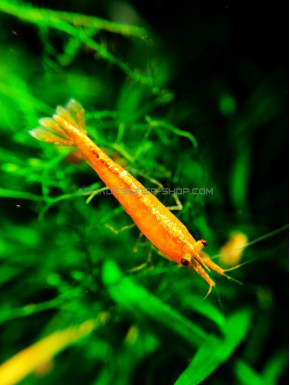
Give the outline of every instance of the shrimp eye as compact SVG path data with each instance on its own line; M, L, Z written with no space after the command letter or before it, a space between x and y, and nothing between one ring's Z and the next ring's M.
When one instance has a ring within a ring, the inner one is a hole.
M203 239L200 240L204 247L208 246L207 245L207 241Z
M182 258L181 260L181 264L184 266L188 266L189 264L189 260L185 258Z

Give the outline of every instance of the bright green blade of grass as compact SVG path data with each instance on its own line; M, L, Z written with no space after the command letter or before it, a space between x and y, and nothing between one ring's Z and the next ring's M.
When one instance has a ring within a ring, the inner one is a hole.
M272 384L268 382L265 382L261 376L253 370L253 368L244 362L242 361L238 361L235 367L236 374L240 384L245 385L268 385Z
M288 351L284 350L282 350L277 353L274 354L266 364L264 369L263 374L264 383L270 384L274 384L278 383L279 379L279 378L282 374L286 372L289 360L289 355Z
M181 299L182 303L187 307L185 308L191 309L207 318L217 324L218 326L222 327L224 324L226 320L224 315L222 314L220 310L216 308L213 304L208 301L203 301L198 295L190 294L192 295L188 295Z
M181 375L176 382L175 385L194 385L199 384L203 381L218 368L218 366L228 359L233 353L236 348L242 341L245 337L250 323L250 312L247 310L243 310L236 313L228 319L223 328L224 334L224 338L222 339L211 336L204 342L196 354L188 367Z
M116 264L113 261L109 260L105 262L103 270L103 278L104 282L108 287L109 292L114 301L116 302L131 315L137 319L152 321L156 323L163 328L167 329L169 333L173 332L193 346L195 347L200 346L206 337L206 333L201 329L175 310L166 304L162 302L156 297L150 293L144 288L136 284L131 277L124 277Z

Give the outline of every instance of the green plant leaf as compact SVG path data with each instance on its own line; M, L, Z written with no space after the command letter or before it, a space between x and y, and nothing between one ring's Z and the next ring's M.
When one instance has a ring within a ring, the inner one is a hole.
M259 385L268 384L270 383L264 381L262 377L257 373L255 371L251 366L242 361L238 361L236 364L235 369L238 380L239 378L239 383L243 385Z
M186 307L191 309L207 318L212 321L216 323L218 326L222 327L224 324L226 320L224 315L222 314L220 310L215 307L212 303L208 301L204 301L197 295L192 294L190 295L185 296L181 299L183 304L187 306Z
M273 384L278 383L279 377L285 372L286 372L289 360L288 353L288 351L284 350L279 351L279 352L274 354L266 364L264 369L263 374L264 383L271 384Z
M195 385L200 383L205 380L208 376L216 370L218 366L228 359L233 353L236 348L246 336L250 321L250 312L246 309L236 313L228 319L223 328L224 334L224 338L222 339L212 336L209 337L202 345L196 354L188 367L181 375L176 382L175 385Z
M147 319L156 323L176 334L193 346L196 347L200 346L206 337L205 332L186 318L181 314L166 304L161 301L141 286L136 284L131 277L124 277L123 275L117 266L111 259L105 262L103 269L103 279L108 288L110 295L119 305L135 318L141 320Z

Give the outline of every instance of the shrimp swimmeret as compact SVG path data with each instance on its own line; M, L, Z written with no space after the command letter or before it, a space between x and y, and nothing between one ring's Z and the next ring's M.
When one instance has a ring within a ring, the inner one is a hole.
M77 147L108 188L112 189L112 193L124 208L141 231L167 258L176 262L177 264L193 268L209 285L209 293L215 284L206 271L213 270L220 274L225 275L224 270L212 261L202 250L208 243L203 239L196 241L179 219L173 214L164 205L127 171L109 157L87 136L84 118L84 109L78 102L72 99L65 107L57 107L56 114L51 118L40 119L40 127L29 132L38 140L58 145L73 146ZM120 191L128 191L120 195Z

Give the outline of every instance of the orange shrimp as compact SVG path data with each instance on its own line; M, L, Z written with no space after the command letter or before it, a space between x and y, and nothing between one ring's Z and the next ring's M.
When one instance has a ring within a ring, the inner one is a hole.
M213 270L220 274L225 275L224 270L212 261L208 255L201 251L208 243L203 239L196 241L179 219L173 214L166 207L126 170L116 163L107 155L87 136L84 118L84 109L78 102L72 99L65 107L57 107L56 114L51 118L40 119L41 127L31 130L30 134L39 140L58 145L76 146L80 151L105 184L111 189L112 193L124 208L141 231L168 259L176 262L177 264L193 268L209 285L209 293L215 284L206 271Z

